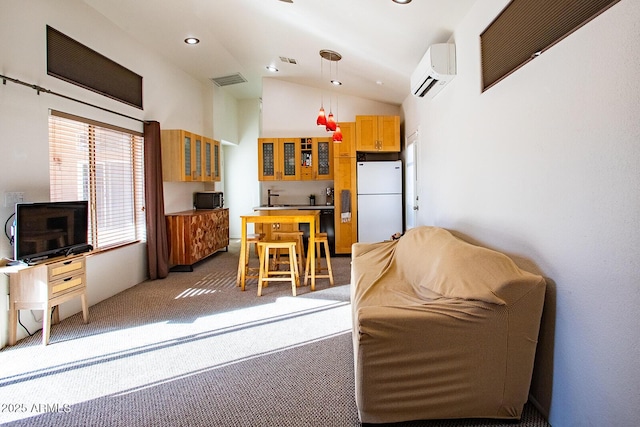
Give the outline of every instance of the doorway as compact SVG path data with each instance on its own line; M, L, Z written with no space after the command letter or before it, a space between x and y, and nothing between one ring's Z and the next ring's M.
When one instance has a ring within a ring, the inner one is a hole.
M419 130L416 130L406 138L405 163L405 229L408 230L416 226L417 216L419 205L419 200L417 188L417 160L418 156L417 150L419 138Z

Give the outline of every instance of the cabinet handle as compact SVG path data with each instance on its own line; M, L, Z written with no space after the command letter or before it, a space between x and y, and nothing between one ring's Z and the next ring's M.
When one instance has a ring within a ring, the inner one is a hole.
M73 277L69 277L63 280L64 281L66 282L71 280L72 278Z
M66 261L62 264L67 265L68 265L72 263L74 261L70 260L68 261Z

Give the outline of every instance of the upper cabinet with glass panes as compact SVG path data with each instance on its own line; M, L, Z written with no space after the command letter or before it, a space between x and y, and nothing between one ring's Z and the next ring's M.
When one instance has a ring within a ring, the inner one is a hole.
M331 138L299 137L292 138L258 138L258 176L260 181L305 180L328 180L333 179L332 155L333 151Z
M212 139L183 130L161 130L163 181L199 182L220 181L220 142Z

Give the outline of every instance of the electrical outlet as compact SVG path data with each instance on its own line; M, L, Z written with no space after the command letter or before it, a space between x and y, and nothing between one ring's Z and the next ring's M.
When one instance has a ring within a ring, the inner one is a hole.
M16 203L20 203L24 201L24 192L4 192L4 206L7 207L14 207Z

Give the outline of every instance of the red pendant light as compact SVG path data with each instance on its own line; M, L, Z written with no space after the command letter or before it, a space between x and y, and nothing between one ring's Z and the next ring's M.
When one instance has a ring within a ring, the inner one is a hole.
M324 108L321 105L317 119L317 125L320 126L326 126L327 124L327 117L326 117Z
M336 129L337 124L335 120L332 112L331 111L327 117L326 130L329 131L335 131Z
M343 136L339 124L336 124L336 130L334 131L332 141L336 143L342 142Z

